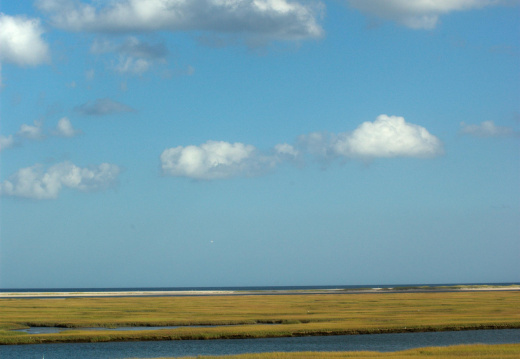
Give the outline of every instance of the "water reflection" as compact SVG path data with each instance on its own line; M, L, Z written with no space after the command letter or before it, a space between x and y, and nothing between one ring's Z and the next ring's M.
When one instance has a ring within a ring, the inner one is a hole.
M365 350L386 352L402 350L419 347L482 343L487 344L520 343L520 329L509 329L507 330L488 330L445 332L415 333L383 334L343 336L284 338L247 339L227 340L200 340L145 342L120 342L63 344L26 345L0 346L0 358L5 359L41 359L43 355L47 359L89 358L110 359L176 357L206 355L219 355L281 351L289 352L298 351L352 351Z
M214 327L233 326L232 325L201 325L179 326L141 326L119 327L112 328L100 327L83 327L77 328L55 327L32 327L24 329L18 329L12 330L18 332L23 332L29 334L48 334L59 333L65 331L128 331L151 330L171 329L182 328L201 328ZM277 323L256 323L259 325L280 325Z
M13 330L13 331L22 332L29 334L46 334L59 333L65 331L83 331L87 330L96 331L128 331L149 330L172 329L179 328L179 326L163 326L159 327L145 326L137 327L118 327L114 328L96 327L73 328L55 327L32 327L30 328Z

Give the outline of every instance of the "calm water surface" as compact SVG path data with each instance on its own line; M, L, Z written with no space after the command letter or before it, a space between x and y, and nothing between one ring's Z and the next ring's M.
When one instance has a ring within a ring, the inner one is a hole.
M200 355L217 355L238 354L251 352L296 351L355 351L359 350L382 351L395 351L419 347L482 343L489 344L520 343L520 329L505 330L485 330L450 332L412 333L342 336L286 338L247 339L233 340L196 340L176 341L91 343L0 346L0 359L41 359L44 355L46 359L95 358L104 359L119 359L135 357L146 358L195 356Z
M118 327L114 328L94 327L74 328L52 327L33 327L26 329L17 329L12 331L17 332L23 332L29 334L48 334L59 333L65 331L80 331L84 330L95 331L130 331L151 330L172 329L181 328L178 326L135 326L131 327ZM190 328L201 327L220 327L218 326L189 326Z

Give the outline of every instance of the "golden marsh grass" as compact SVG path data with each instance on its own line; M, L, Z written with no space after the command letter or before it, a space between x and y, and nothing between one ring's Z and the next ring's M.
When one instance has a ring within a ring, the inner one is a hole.
M506 328L520 328L520 295L516 292L437 292L419 293L270 295L182 297L80 298L68 298L64 300L18 299L0 299L0 344L20 344L33 343L156 340L245 338L400 332ZM71 328L135 326L183 326L179 328L144 331L66 331L55 334L30 334L8 331L17 328L26 328L30 326L54 326ZM189 327L195 325L216 325L216 327Z

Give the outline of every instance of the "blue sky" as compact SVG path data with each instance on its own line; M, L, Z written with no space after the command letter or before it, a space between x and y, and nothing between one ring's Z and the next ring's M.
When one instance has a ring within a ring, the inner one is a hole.
M457 0L448 1L364 0L323 1L255 0L214 1L133 0L91 1L41 0L2 3L0 7L1 118L0 139L0 197L1 202L0 279L1 288L68 287L320 285L500 282L520 282L520 12L519 1Z

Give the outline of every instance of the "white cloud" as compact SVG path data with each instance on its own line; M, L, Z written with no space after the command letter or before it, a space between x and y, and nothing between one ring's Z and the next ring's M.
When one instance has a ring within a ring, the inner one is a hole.
M464 134L480 137L499 137L514 136L515 132L511 127L496 126L493 121L485 121L478 125L474 124L467 124L461 121L461 132Z
M63 187L84 191L93 191L102 190L114 185L120 172L120 168L116 165L112 164L104 163L96 167L88 168L84 168L78 167L68 161L51 166L46 172L41 164L21 169L6 180L0 184L0 195L7 196L20 197L40 200L43 199L56 199Z
M377 17L394 21L408 27L415 29L433 29L438 24L439 16L456 11L463 11L483 8L489 6L494 6L502 4L517 4L519 0L347 0L351 6L361 11Z
M54 132L53 132L56 136L67 137L73 137L80 133L81 133L81 131L74 129L69 119L65 117L63 117L58 121L57 126Z
M44 32L38 19L31 19L20 16L11 16L0 13L0 61L10 62L22 66L32 66L47 62L49 61L50 57L48 46L41 37Z
M201 31L228 34L241 34L264 37L272 39L299 39L320 37L323 31L316 19L321 16L323 5L319 2L307 3L303 4L296 1L282 0L192 0L188 1L170 0L115 0L104 6L95 6L103 2L86 3L70 0L37 0L36 5L42 10L49 14L55 26L73 31L86 31L106 33L124 33L161 30L176 31Z
M44 138L44 135L42 131L42 123L39 121L34 121L34 126L26 124L22 124L18 133L17 134L18 136L23 138L35 140Z
M230 143L222 141L209 141L199 146L180 146L164 150L160 157L161 161L161 166L164 174L174 176L208 180L233 177L243 175L248 176L260 173L267 167L274 165L273 159L260 155L254 146L240 143Z
M3 150L14 146L15 142L13 137L12 135L6 136L0 135L0 151L4 151Z
M24 142L24 140L40 140L48 138L44 132L42 126L43 125L41 121L34 121L34 125L22 124L19 131L14 135L4 136L0 135L0 150L12 147ZM64 137L73 137L81 133L81 131L74 129L69 119L63 116L58 122L56 128L49 133L49 135Z
M423 127L413 124L407 123L403 117L383 115L377 117L374 122L364 122L352 132L348 132L336 134L312 133L308 135L300 136L299 144L305 151L322 159L328 159L336 157L369 159L374 158L407 157L433 157L443 153L442 143L437 137L431 134Z
M350 134L341 134L334 145L334 150L340 155L348 157L361 157L365 158L388 157L433 157L442 153L442 145L439 139L431 134L423 127L413 124L407 123L403 117L393 116L389 116L382 114L373 122L365 122Z
M93 116L98 116L107 115L125 112L134 112L134 109L126 105L116 101L114 101L109 98L103 98L92 101L86 103L75 107L75 110L84 115Z

